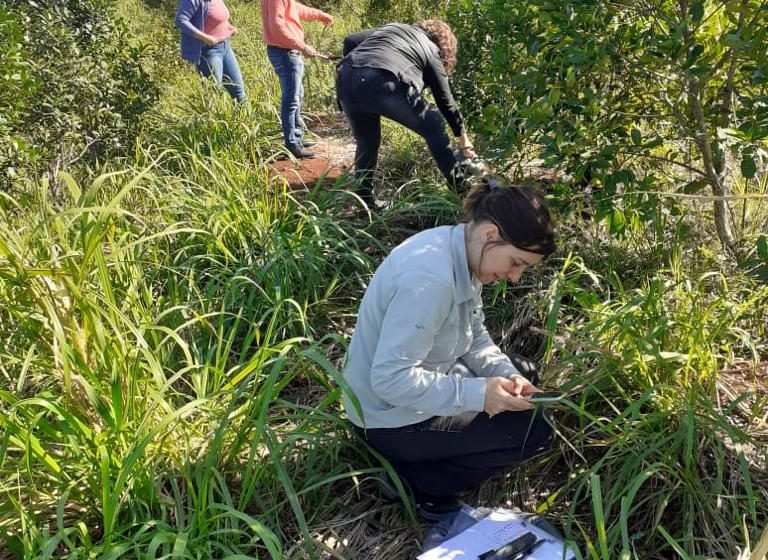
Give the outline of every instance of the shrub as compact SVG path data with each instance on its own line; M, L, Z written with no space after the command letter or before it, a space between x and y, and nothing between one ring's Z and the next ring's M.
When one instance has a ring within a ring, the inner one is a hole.
M666 0L653 0L640 7L635 3L524 1L493 0L488 2L459 2L452 6L451 18L464 54L456 71L461 100L471 123L497 149L518 154L533 147L548 164L562 166L580 185L595 192L600 203L599 214L618 233L633 219L655 219L647 210L654 205L652 192L670 186L688 196L708 188L715 197L712 208L717 234L724 248L735 249L736 240L727 199L733 188L753 189L761 174L758 164L768 132L765 104L768 65L764 52L766 13L759 2L725 3L702 1L680 4Z
M79 160L92 161L122 152L131 145L136 135L140 117L157 98L157 90L142 66L144 54L143 47L134 44L121 23L111 15L109 0L77 0L30 2L23 0L9 0L0 11L0 37L8 52L0 64L0 189L6 190L49 167Z

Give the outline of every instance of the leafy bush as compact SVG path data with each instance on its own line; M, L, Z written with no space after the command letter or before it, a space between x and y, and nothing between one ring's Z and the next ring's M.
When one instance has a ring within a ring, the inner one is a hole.
M136 135L140 116L155 100L158 91L142 67L144 49L133 44L121 23L112 18L109 0L78 0L31 2L24 0L10 0L0 11L0 36L8 54L0 62L0 188L5 190L25 176L33 176L49 166L69 163L81 158L91 161L122 152L131 145Z
M562 166L582 186L595 190L602 205L600 214L619 232L632 216L617 215L615 211L636 212L638 202L646 209L655 203L650 193L668 185L690 195L708 187L714 196L728 196L739 180L748 187L759 173L757 160L768 134L765 106L768 66L764 50L767 14L759 2L721 3L701 1L681 5L667 0L654 0L643 5L595 1L573 2L493 0L486 2L458 2L450 14L463 50L456 82L471 122L488 140L490 145L503 151L519 153L533 144L547 163ZM715 225L722 244L731 249L735 243L726 200L714 200ZM637 198L630 205L620 201L628 192Z

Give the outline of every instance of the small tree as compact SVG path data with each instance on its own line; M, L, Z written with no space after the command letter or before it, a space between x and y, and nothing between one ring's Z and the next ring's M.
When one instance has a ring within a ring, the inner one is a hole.
M71 0L30 2L26 0L7 0L0 9L0 36L5 50L0 65L0 189L8 188L26 175L34 176L54 162L68 163L79 158L93 160L120 152L130 147L138 131L141 116L157 98L157 89L143 68L143 49L132 43L123 25L112 16L109 0Z
M471 113L475 126L501 147L520 149L531 142L541 145L547 161L564 165L578 179L599 188L598 198L605 215L614 216L621 185L650 193L661 179L651 171L661 164L689 175L677 174L672 180L679 189L690 194L708 185L714 197L714 221L720 242L729 251L735 244L727 198L737 177L728 154L739 160L742 178L753 179L758 171L754 156L768 136L768 65L765 48L768 13L765 1L646 0L635 2L524 0L519 2L492 0L486 3L462 2L453 6L452 19L460 34L464 57L458 73L464 100L476 100Z

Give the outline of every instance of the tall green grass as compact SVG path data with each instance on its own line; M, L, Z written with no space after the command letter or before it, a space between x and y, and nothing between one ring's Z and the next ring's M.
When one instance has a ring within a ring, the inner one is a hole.
M586 545L587 558L660 558L679 555L686 558L731 558L747 546L742 529L746 523L756 538L768 515L763 457L765 394L744 394L729 402L719 390L720 371L739 359L755 365L766 355L765 309L768 304L768 287L743 280L730 281L719 272L692 277L679 265L656 273L637 288L627 289L616 275L603 277L585 267L579 258L568 257L550 290L548 322L555 344L549 348L551 374L571 396L560 423L563 468L571 474L541 510L557 503L567 511L566 533ZM570 315L570 327L563 332L555 323Z
M278 86L261 44L258 3L228 1L240 33L234 41L251 102L242 108L178 60L172 1L120 1L119 12L156 53L152 74L162 84L162 102L146 117L144 133L132 157L45 178L0 199L0 549L18 558L305 558L330 554L317 535L334 520L354 524L354 503L367 497L359 482L383 468L350 433L340 414L338 367L367 278L392 245L419 230L457 220L459 199L443 187L420 139L387 124L382 157L384 197L394 202L379 218L360 212L343 179L336 185L291 193L266 165L280 152L281 135L277 122ZM570 402L557 418L562 439L558 451L533 466L546 476L545 493L531 496L590 558L732 557L767 524L765 468L755 461L765 444L765 396L746 394L731 402L718 390L723 370L733 363L766 361L766 287L717 262L680 223L670 222L607 243L599 226L578 224L562 232L579 254L511 289L501 286L490 292L488 318L507 346L545 356L545 378L570 390ZM381 14L353 1L332 6L338 22L328 31L310 27L310 39L326 51L340 45L340 37ZM311 61L307 71L309 120L332 116L332 67ZM350 557L388 556L360 543ZM398 13L416 13L422 5L398 6ZM508 490L532 473L520 471ZM378 535L387 535L388 526L373 524ZM412 557L413 547L401 550L398 557Z
M19 556L95 553L109 557L162 553L194 557L213 554L218 546L234 554L254 554L261 548L280 558L282 530L293 533L283 516L290 514L312 549L308 522L298 500L307 494L318 500L335 481L352 475L338 456L355 451L345 446L346 428L336 412L336 372L314 341L325 335L327 310L347 301L359 288L354 278L373 266L364 251L372 241L333 217L334 195L319 196L324 208L311 199L298 200L279 185L270 187L263 174L240 181L246 173L220 159L183 158L201 178L200 183L163 174L163 167L179 164L165 154L143 171L102 175L84 190L70 176L60 175L58 187L66 187L66 202L58 207L48 198L49 185L41 185L34 209L20 209L9 196L3 199L0 244L0 292L2 299L2 436L0 528L8 548ZM316 400L291 389L296 385L316 388ZM322 443L333 436L335 446Z

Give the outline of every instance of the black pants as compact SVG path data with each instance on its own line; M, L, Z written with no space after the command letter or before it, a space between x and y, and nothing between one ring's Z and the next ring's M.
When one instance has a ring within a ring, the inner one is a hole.
M456 497L460 493L474 488L499 471L518 464L548 448L552 441L552 421L540 407L532 411L506 412L490 417L486 413L470 412L450 417L434 417L416 424L398 428L364 430L367 442L388 459L401 477L406 480L415 494L417 502L438 502ZM513 357L513 362L521 373L535 383L537 375L531 362L523 358Z
M445 130L445 122L439 111L431 107L413 87L401 81L388 71L374 68L348 66L343 64L338 68L336 79L337 99L349 122L356 141L355 178L361 182L360 195L372 201L373 172L376 166L381 139L381 116L386 117L403 125L423 137L441 172L453 189L459 182L457 163Z

